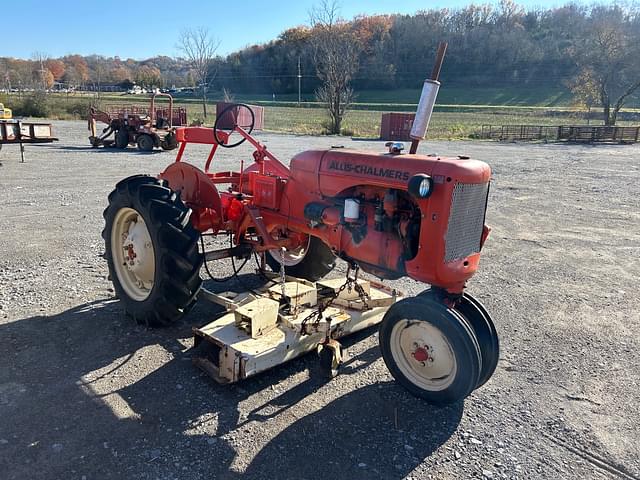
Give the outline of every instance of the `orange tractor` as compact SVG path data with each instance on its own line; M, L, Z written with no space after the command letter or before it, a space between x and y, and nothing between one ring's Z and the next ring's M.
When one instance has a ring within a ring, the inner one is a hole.
M127 313L140 322L152 326L170 325L188 312L197 298L215 301L227 307L227 315L194 331L197 344L209 344L210 350L198 363L222 383L240 380L316 348L333 374L342 360L338 337L380 322L379 338L383 359L396 380L414 394L436 404L462 400L491 377L498 362L498 338L492 319L480 302L463 290L478 268L481 250L490 230L484 221L491 174L488 164L462 156L451 158L405 153L394 143L388 153L337 149L305 151L293 157L288 167L251 135L252 125L235 125L230 131L219 129L217 120L213 128L189 127L176 129L180 147L176 161L156 177L140 175L121 180L109 197L109 204L104 213L106 256L115 290ZM211 275L217 261L224 258L247 260L253 256L272 284L261 291L219 295L202 288L201 266ZM254 147L251 165L236 171L210 171L216 149L234 147L246 141ZM425 135L439 85L435 74L425 84L412 134L414 145ZM380 283L357 278L359 269L381 279L409 278L432 285L426 292L407 298ZM202 169L181 160L187 143L211 144L211 151ZM338 257L348 263L347 280L324 280ZM204 235L231 238L229 248L205 250ZM248 107L234 104L216 118L233 113Z
M103 146L124 149L131 144L136 145L140 151L150 152L157 148L165 150L172 150L178 147L174 127L186 125L187 119L186 108L173 106L173 98L170 94L157 93L152 96L149 107L144 107L133 105L119 106L111 106L106 112L91 106L88 116L89 141L93 147ZM169 101L168 106L156 106L156 97L167 97ZM97 121L107 125L98 136Z

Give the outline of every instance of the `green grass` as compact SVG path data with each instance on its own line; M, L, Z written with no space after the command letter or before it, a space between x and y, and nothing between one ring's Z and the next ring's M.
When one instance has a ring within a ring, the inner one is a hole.
M504 124L532 124L551 125L563 122L556 117L548 117L536 112L531 113L493 112L465 112L435 111L431 120L428 134L429 138L450 139L467 138L479 132L483 124L499 125ZM309 112L300 112L300 109L282 108L271 113L272 119L265 114L265 123L267 127L282 131L289 131L302 128L302 133L320 134L322 129L318 127L325 118L323 110L317 109L312 116ZM373 111L356 111L349 112L344 121L343 129L352 131L354 137L376 138L380 135L381 112Z
M545 107L566 106L571 103L571 95L565 88L561 87L557 89L548 87L506 88L480 88L448 86L444 85L440 90L438 97L438 103L448 105L481 105L504 106L536 106ZM419 101L420 90L402 89L398 90L378 91L374 90L358 93L357 102L370 103L410 103L415 104Z
M562 86L555 88L549 86L520 88L510 87L476 88L470 87L448 86L441 87L438 100L440 104L455 105L529 106L551 107L571 105L572 99L570 92ZM371 90L356 92L356 104L367 105L416 105L421 93L420 89L391 89L387 90ZM269 94L239 94L234 95L237 101L249 102L274 103L273 96ZM275 102L297 103L297 94L277 94ZM313 95L303 93L303 102L314 102Z
M435 111L432 118L428 134L429 138L452 139L468 138L479 132L483 124L501 125L508 124L551 125L581 123L574 118L570 111L563 117L545 115L542 111L509 110L503 111L497 109L477 112L471 111ZM270 131L289 132L301 134L319 135L323 133L323 123L329 120L324 110L319 108L273 107L266 107L265 112L265 129ZM380 125L382 112L367 110L353 110L348 113L343 124L343 129L355 137L368 138L378 138L380 133Z
M577 115L575 110L566 105L558 105L551 108L540 105L500 105L467 103L455 105L442 103L451 100L451 95L461 95L459 99L469 103L473 100L470 93L447 92L443 89L430 124L429 138L456 139L473 137L479 132L483 124L499 125L508 124L552 125L585 123ZM298 107L295 102L276 101L261 102L258 96L243 98L239 96L235 100L263 104L265 108L265 130L270 131L314 135L323 134L328 117L326 112L318 103L306 103ZM384 111L415 111L415 103L359 103L347 114L343 123L343 132L359 138L378 138L380 131L381 116ZM72 118L84 118L89 105L95 98L91 95L75 95L53 94L48 97L49 109L49 118L67 119ZM132 104L148 105L149 97L115 94L101 94L100 105ZM178 97L173 104L187 107L189 122L203 118L202 106L199 99ZM385 101L385 97L406 100L415 93L418 97L419 91L368 92L367 100ZM215 100L208 103L208 117L204 124L212 126L215 116ZM497 102L500 98L498 92L479 92ZM0 100L10 108L15 97L0 96ZM538 99L549 98L549 92L541 91L535 94ZM158 103L166 104L166 99L159 99ZM620 126L631 122L619 122ZM516 101L512 96L510 101Z

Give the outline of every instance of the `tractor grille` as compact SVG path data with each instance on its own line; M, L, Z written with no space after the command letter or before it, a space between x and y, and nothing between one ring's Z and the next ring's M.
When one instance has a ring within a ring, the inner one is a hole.
M457 183L454 188L446 237L445 262L461 259L469 255L479 252L484 223L489 187L489 183L479 184L471 184Z

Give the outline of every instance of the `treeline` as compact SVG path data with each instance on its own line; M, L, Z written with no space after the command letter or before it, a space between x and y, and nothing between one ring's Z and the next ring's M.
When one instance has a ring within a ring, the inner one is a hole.
M359 46L358 71L352 83L354 90L420 87L430 70L438 41L448 41L449 47L441 78L450 85L471 86L493 86L516 85L523 87L545 85L565 86L581 70L575 54L583 48L595 23L607 21L616 26L622 25L636 39L640 34L640 17L636 6L604 5L587 6L571 3L559 8L547 9L536 8L528 10L509 0L497 5L471 5L458 9L436 9L417 12L413 15L364 16L353 19L350 23L353 39ZM297 92L297 63L300 58L304 92L313 91L318 85L315 73L312 37L317 34L312 28L301 26L284 31L278 39L264 45L257 45L230 55L218 64L218 85L228 85L242 92Z
M509 0L496 5L471 5L458 9L437 9L420 11L413 15L359 16L348 22L353 41L358 47L358 69L352 82L354 90L419 87L430 69L437 44L442 39L450 43L441 79L451 85L486 86L518 85L523 87L545 85L564 86L580 72L574 53L582 48L595 21L613 19L634 37L640 37L640 16L636 5L598 4L588 6L571 3L559 8L545 9L539 8L527 9ZM186 60L162 56L140 61L127 59L72 55L56 59L36 55L32 60L0 58L0 85L4 88L26 88L43 85L48 88L58 81L70 86L135 83L148 87L195 86ZM295 93L298 88L298 64L302 75L301 84L303 93L312 93L318 86L313 41L317 31L306 25L285 30L277 39L266 44L252 46L212 61L210 90L226 89L240 93Z
M49 89L58 84L68 87L97 89L101 85L120 85L127 89L134 84L151 87L159 87L167 85L189 85L193 83L188 66L183 60L164 56L160 56L141 61L116 57L68 55L60 58L50 58L44 53L35 53L32 59L0 58L0 88L11 90L38 89L42 88Z

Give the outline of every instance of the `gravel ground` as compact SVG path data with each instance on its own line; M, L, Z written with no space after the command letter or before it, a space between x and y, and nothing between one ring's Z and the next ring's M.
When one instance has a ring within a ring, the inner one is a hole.
M348 341L350 356L342 375L327 383L319 379L315 357L308 356L234 386L218 386L190 363L191 327L210 321L221 309L200 303L180 324L168 329L148 330L125 318L108 279L100 233L107 194L119 179L138 172L157 173L173 159L173 153L144 154L87 148L85 122L55 122L59 143L27 147L26 163L20 163L17 147L5 147L0 153L0 206L0 474L3 479L96 478L186 479L237 478L438 478L640 478L639 398L640 394L640 296L636 288L640 267L640 146L583 146L442 142L426 142L421 148L426 153L470 155L490 163L495 173L487 219L493 230L486 244L480 272L468 287L493 313L502 341L501 361L492 380L461 404L436 409L408 394L392 380L379 354L375 330L365 332ZM259 137L283 160L304 149L337 143L381 150L381 142L264 134ZM226 153L221 170L236 165L250 150L241 148ZM189 157L201 166L207 149L194 146ZM396 284L413 294L424 287L406 279ZM233 280L227 284L217 289L241 289ZM228 265L220 263L220 275L231 272ZM248 268L244 281L253 281Z

